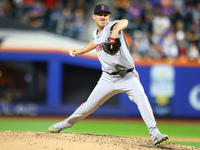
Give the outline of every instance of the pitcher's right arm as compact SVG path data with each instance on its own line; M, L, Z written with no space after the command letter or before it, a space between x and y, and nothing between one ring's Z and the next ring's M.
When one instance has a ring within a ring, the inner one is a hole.
M74 48L70 50L69 54L73 57L74 57L79 54L84 54L94 49L95 49L95 44L93 39L90 43L83 48L82 49L78 49Z

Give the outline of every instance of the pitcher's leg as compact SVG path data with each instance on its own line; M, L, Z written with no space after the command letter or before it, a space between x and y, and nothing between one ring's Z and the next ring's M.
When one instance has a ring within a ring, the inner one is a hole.
M127 92L126 92L130 99L130 100L134 101L137 105L141 115L143 119L149 130L149 133L151 136L153 140L157 134L160 133L156 125L156 123L151 106L145 93L143 87L140 82L138 78L134 77L129 80L129 86Z
M104 80L100 80L90 95L87 101L79 106L75 111L73 114L63 121L55 124L53 126L49 127L49 131L52 132L59 132L63 129L65 129L71 127L76 123L83 119L92 113L108 99L116 93L117 92L113 91L113 84L108 80L109 81Z
M151 136L153 140L157 134L160 133L157 127L157 126L153 112L150 104L146 96L147 95L143 96L145 95L140 95L136 96L137 98L135 100L136 105L137 103L138 108L143 119L149 130L149 133Z
M83 119L92 113L99 107L107 100L115 94L116 93L111 91L113 91L113 86L108 84L107 85L107 86L99 84L98 84L90 95L88 99L85 103L81 104L73 114L66 119L66 121L69 125L70 127L74 125L76 123Z

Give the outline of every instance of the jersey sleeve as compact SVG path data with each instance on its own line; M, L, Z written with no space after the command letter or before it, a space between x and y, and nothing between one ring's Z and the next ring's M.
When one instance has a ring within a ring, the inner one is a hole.
M105 39L108 39L110 37L112 30L113 26L119 21L117 20L113 21L111 21L105 26L103 31L104 33Z
M93 41L95 39L97 31L97 30L96 28L93 32Z
M111 32L113 27L119 20L114 20L116 21L111 21L108 25L107 27Z

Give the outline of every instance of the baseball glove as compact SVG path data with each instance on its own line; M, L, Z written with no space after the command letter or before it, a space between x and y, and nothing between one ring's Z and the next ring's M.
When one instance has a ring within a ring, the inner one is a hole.
M108 38L108 40L106 41L102 47L105 52L111 55L115 55L120 49L121 45L120 39L118 38Z

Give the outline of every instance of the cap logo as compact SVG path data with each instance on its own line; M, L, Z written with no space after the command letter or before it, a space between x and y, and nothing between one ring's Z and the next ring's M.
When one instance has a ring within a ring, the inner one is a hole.
M105 10L105 6L103 5L101 5L101 10Z

